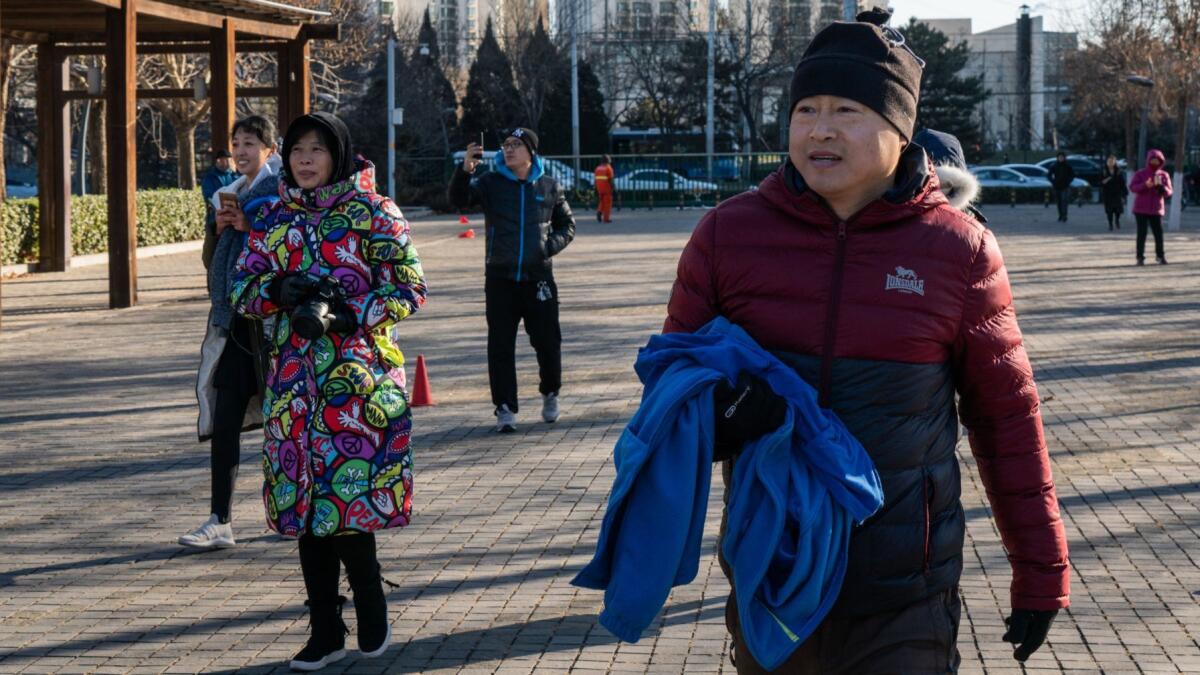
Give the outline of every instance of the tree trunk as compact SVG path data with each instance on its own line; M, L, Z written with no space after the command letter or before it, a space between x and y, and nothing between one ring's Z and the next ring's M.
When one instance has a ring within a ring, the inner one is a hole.
M1176 112L1176 120L1177 130L1174 157L1175 168L1172 179L1173 196L1171 200L1169 212L1168 229L1175 232L1181 228L1182 204L1184 197L1184 166L1187 160L1187 139L1189 115L1189 97L1185 87L1179 95Z
M0 201L6 199L6 191L5 146L4 141L6 125L6 113L8 109L8 100L11 63L13 52L13 43L6 39L0 37Z
M177 126L175 130L175 134L178 164L178 185L180 189L190 190L196 188L195 151L194 126L188 127Z
M1137 141L1136 137L1137 131L1137 112L1134 107L1129 107L1125 110L1124 119L1124 132L1125 150L1124 155L1127 162L1127 166L1131 171L1138 166L1140 159L1134 156L1137 150Z
M91 118L88 124L89 133L88 144L88 165L86 169L88 176L88 185L89 193L96 194L107 194L107 159L105 103L101 100L92 101L91 110Z

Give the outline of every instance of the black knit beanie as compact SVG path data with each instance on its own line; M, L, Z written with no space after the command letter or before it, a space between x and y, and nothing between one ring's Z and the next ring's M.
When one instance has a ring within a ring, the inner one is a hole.
M517 127L507 134L510 137L514 137L521 141L527 148L531 156L537 155L539 140L537 134L530 129L523 127Z
M815 36L796 68L792 79L789 114L801 99L816 95L830 95L851 99L869 107L890 122L907 140L912 138L917 112L923 62L905 46L901 35L893 29L883 27L890 17L890 11L876 8L859 14L856 22L836 22L823 29Z

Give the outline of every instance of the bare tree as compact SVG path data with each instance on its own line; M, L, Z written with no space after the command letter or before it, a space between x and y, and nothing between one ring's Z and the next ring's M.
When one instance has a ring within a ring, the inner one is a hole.
M746 0L741 8L733 4L728 11L722 12L718 25L722 37L718 44L728 65L728 84L747 134L745 148L749 152L756 142L762 150L769 150L772 144L760 134L758 122L766 88L786 78L793 64L787 40L781 39L778 17L768 8L756 8L756 0Z
M196 185L195 150L195 129L208 118L212 102L207 98L201 101L190 98L151 99L146 99L146 106L170 123L174 133L178 175L178 186L183 189L193 189ZM208 57L204 55L184 54L164 54L149 56L139 60L138 77L140 86L152 89L181 89L192 88L197 79L204 79L208 71Z
M7 173L4 165L6 139L9 135L7 126L7 122L10 100L16 98L13 93L29 94L28 87L33 83L36 63L36 51L34 46L16 43L6 38L0 37L0 201L6 198L5 186L7 182Z

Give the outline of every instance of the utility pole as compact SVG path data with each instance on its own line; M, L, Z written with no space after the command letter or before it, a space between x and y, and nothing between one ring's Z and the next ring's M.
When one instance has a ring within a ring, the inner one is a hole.
M706 105L706 148L707 180L713 181L714 126L715 107L714 100L715 52L716 0L708 0L709 10L708 40L707 45L708 51Z
M389 37L387 44L387 81L386 85L387 99L387 195L390 199L396 200L395 179L396 168L395 147L395 55L396 43L394 38Z
M578 0L569 0L571 4L571 112L572 134L572 146L574 170L574 184L570 188L577 191L580 181L580 153L578 69L578 19L577 14Z

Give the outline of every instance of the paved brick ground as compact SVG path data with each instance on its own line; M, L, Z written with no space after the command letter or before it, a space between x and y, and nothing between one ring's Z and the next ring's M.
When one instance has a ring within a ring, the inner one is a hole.
M107 312L104 267L4 281L0 353L0 672L280 672L307 636L295 545L265 531L259 499L256 436L247 433L234 515L239 547L200 555L183 551L173 541L208 513L208 450L195 442L193 380L206 308L201 267L193 254L141 261L142 307ZM620 644L595 623L601 595L569 587L570 576L590 557L613 473L608 455L640 392L630 367L636 350L660 324L677 254L700 212L623 212L611 227L582 221L577 242L559 258L567 380L560 424L537 424L535 365L527 345L518 349L524 405L518 434L494 436L486 383L480 240L455 240L456 222L431 218L413 224L432 287L429 306L405 325L407 354L426 354L439 406L417 411L417 518L409 529L380 536L386 575L401 586L389 592L395 644L381 660L345 659L331 672L728 672L722 604L728 588L712 556L705 557L697 581L673 593L657 623L638 644ZM1199 339L1200 221L1168 237L1169 267L1134 268L1130 230L1108 234L1097 207L1084 207L1064 227L1047 209L990 209L1016 287L1019 313L1039 382L1074 563L1073 606L1055 625L1050 644L1028 663L1030 671L1200 672L1200 554ZM1010 574L965 444L964 500L969 519L960 646L964 672L1013 673L1019 669L1000 640ZM715 540L716 510L711 509L706 546Z

